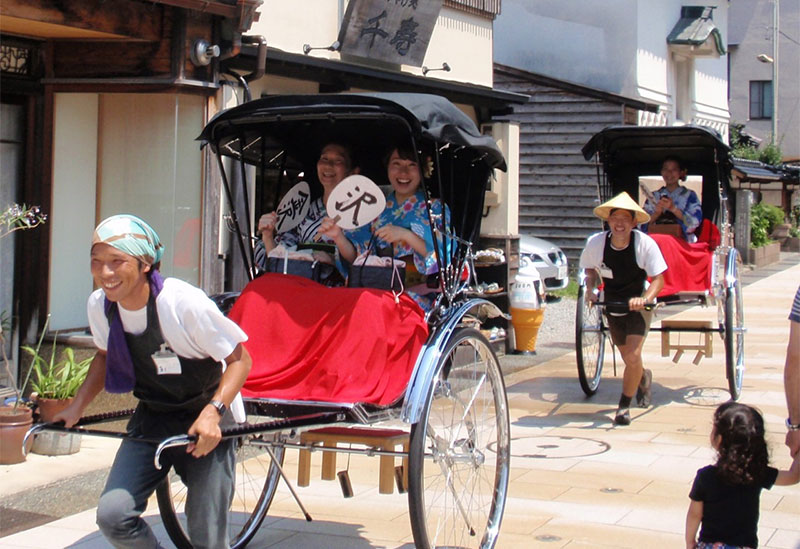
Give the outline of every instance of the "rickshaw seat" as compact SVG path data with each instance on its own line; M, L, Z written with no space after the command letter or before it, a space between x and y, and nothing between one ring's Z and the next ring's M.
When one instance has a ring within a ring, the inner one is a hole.
M411 297L401 294L397 303L390 291L361 288L330 288L301 277L267 272L248 284L228 315L245 331L249 338L245 345L254 363L241 392L244 397L339 403L365 403L388 406L400 397L408 384L417 358L428 336L428 329L423 312Z
M668 268L664 273L664 286L658 297L673 295L682 292L704 292L710 289L711 282L710 277L713 255L712 251L706 242L688 243L682 238L661 234L650 234L657 243L667 264Z

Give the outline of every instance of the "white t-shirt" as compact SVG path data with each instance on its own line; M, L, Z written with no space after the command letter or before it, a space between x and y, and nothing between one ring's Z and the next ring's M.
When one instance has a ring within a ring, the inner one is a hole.
M635 247L635 254L637 265L646 272L649 277L657 276L667 270L667 265L655 240L641 231L634 229L631 234ZM581 269L600 269L603 264L604 249L608 231L604 231L590 236L581 254L579 264Z
M203 291L179 279L166 278L163 287L156 299L157 312L162 333L169 347L178 355L186 358L199 359L210 357L222 363L231 354L238 344L247 340L247 336L236 323L225 317ZM87 307L89 323L95 345L102 350L106 351L109 332L109 325L104 309L104 292L99 288L90 295ZM119 314L125 332L135 334L143 333L147 326L147 312L145 307L135 311L129 311L118 305Z

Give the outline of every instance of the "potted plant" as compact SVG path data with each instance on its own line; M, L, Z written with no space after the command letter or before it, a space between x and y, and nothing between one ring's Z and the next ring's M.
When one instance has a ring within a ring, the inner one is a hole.
M0 405L0 464L12 464L19 463L25 460L25 456L22 450L22 442L25 434L32 424L32 409L22 402L21 394L27 380L20 387L15 381L15 377L11 371L10 362L6 350L6 335L9 331L10 323L10 317L3 311L0 315L0 345L6 376L10 380L15 396L12 403Z
M11 363L6 350L9 335L11 331L11 316L5 311L0 311L0 346L6 377L10 383L14 394L13 403L0 403L0 464L12 464L21 462L25 460L25 456L22 450L22 441L25 434L32 423L32 409L22 402L22 394L27 383L28 376L21 385L17 383L16 377L12 371ZM46 221L46 216L42 214L38 206L30 206L13 204L0 214L0 239L4 238L13 232L35 228Z
M32 357L30 366L32 391L31 400L35 403L40 422L52 422L55 415L71 403L87 375L92 357L76 360L74 349L67 347L61 352L61 359L57 361L57 333L54 338L49 358L42 355L41 346L49 320L49 315L36 347L24 346L20 348ZM60 433L44 431L36 435L32 450L36 453L48 455L59 455L75 453L80 449L80 437L69 433Z

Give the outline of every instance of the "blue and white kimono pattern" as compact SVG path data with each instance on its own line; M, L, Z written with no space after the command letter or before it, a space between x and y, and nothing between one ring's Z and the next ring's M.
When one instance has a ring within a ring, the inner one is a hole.
M696 193L693 191L683 186L679 186L675 191L669 192L665 185L653 193L654 198L657 203L664 196L669 197L677 208L681 210L683 214L683 220L678 220L685 238L690 242L697 241L694 232L700 225L703 219L702 207ZM653 214L656 205L649 200L645 203L644 208L649 214Z
M430 227L424 192L420 190L399 205L394 191L387 196L385 210L369 225L347 235L355 246L358 253L365 253L369 246L372 235L378 228L389 224L408 229L424 240L428 253L424 256L416 252L406 243L395 244L394 257L401 258L411 255L418 272L424 275L434 274L438 271L432 231ZM450 210L439 199L431 199L431 213L440 230L450 225ZM412 292L408 292L424 310L428 310L433 302L433 297L422 296ZM373 254L376 249L392 246L377 237L373 243ZM440 236L438 243L440 253L444 252L443 241ZM444 226L441 225L444 218Z

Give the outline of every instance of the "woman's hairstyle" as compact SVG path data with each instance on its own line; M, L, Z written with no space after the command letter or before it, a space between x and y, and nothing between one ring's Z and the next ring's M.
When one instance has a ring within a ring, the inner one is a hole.
M388 169L389 162L393 153L396 151L400 159L416 162L420 161L419 157L416 152L410 146L403 144L405 145L397 145L390 147L384 156L383 161L384 166Z
M662 167L664 163L670 161L674 162L678 165L680 172L686 172L687 168L682 159L675 155L669 155L664 158L662 162ZM686 181L686 174L682 174L680 178L681 181Z
M714 428L716 435L720 437L717 462L718 473L723 480L731 484L749 485L759 483L765 475L769 459L763 418L759 411L747 405L730 401L719 406L714 415Z

